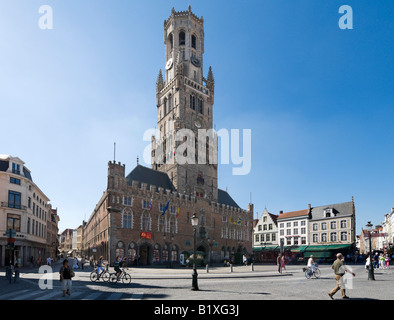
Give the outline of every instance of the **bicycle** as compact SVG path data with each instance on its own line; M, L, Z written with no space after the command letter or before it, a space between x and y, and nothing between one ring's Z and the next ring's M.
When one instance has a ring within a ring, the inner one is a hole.
M96 282L100 280L101 278L104 282L108 282L110 279L110 273L105 269L103 269L98 275L97 271L97 267L92 271L90 275L90 279L92 282Z
M320 269L319 270L318 265L315 265L315 268L313 269L310 267L303 268L303 271L305 272L305 276L308 280L309 279L313 276L312 275L316 278L320 278L321 274Z
M131 278L130 274L127 273L124 268L122 269L121 270L121 274L118 279L118 277L117 273L111 273L110 276L110 281L113 283L120 281L121 281L125 284L129 284L131 282Z

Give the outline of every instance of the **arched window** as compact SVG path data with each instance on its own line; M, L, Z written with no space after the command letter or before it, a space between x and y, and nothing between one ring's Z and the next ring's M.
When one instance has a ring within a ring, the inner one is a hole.
M169 232L172 234L176 234L177 232L177 222L175 217L173 216L171 216L169 220Z
M166 216L160 215L159 214L158 221L158 231L161 232L166 232L165 228L166 224Z
M141 230L146 231L151 230L151 222L150 215L147 213L142 213L141 218Z
M185 45L185 40L186 38L184 30L183 32L182 30L179 34L179 44L180 46Z
M133 215L131 211L127 211L123 213L122 218L122 227L125 228L132 229L133 227Z
M196 36L192 35L191 40L191 44L192 48L196 49L196 42L197 44Z
M173 34L171 33L168 38L168 42L170 50L172 51L173 49Z

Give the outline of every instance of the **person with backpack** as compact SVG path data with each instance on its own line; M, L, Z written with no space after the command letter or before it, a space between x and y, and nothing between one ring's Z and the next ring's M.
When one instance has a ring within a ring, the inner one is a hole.
M74 274L73 270L69 267L67 258L63 262L63 264L59 271L60 275L60 281L62 285L63 297L65 297L65 293L66 294L70 296L70 292L72 284L72 280L71 280L74 275Z

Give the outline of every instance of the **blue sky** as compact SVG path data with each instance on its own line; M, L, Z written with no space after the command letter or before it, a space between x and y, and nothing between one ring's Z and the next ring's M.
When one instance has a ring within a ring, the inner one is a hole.
M214 113L215 128L252 129L252 171L246 176L231 175L232 166L219 166L219 187L227 189L240 206L246 209L251 193L256 212L262 213L265 206L272 213L305 209L310 202L314 206L350 201L355 196L357 232L370 220L377 225L394 204L393 137L392 121L394 117L394 5L393 1L350 0L346 1L284 0L191 1L67 0L3 0L0 4L0 106L1 118L0 153L21 157L32 172L33 179L59 209L60 229L73 228L89 217L106 186L107 164L113 157L113 142L117 143L117 161L125 162L127 173L135 167L137 154L141 158L147 143L141 139L146 129L155 127L156 116L155 97L155 83L159 69L164 67L163 21L169 17L172 6L178 11L187 9L189 2L194 13L205 19L205 42L204 73L212 66L216 81ZM54 30L40 30L38 8L45 4L53 7ZM338 27L339 7L345 4L352 6L354 30L342 30Z

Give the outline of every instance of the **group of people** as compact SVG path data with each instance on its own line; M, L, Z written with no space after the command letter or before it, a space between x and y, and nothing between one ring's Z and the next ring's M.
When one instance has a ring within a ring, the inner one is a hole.
M283 268L287 274L286 265L286 260L285 255L283 255L280 253L277 258L277 262L278 270L279 273L282 273Z
M379 256L379 254L380 253L376 252L372 259L372 264L374 269L378 269L380 268L385 269L389 269L390 263L390 257L387 253L385 256L382 252ZM371 263L371 261L370 256L368 256L366 260L366 262L365 267L367 273Z

